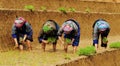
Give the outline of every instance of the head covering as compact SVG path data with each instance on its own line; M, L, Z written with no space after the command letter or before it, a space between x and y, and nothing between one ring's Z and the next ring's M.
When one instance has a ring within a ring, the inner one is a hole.
M66 25L63 27L63 31L66 32L70 32L74 29L69 25Z
M105 31L107 29L107 25L103 24L102 24L98 26L99 31Z
M20 17L16 19L14 23L15 23L15 26L19 28L22 27L25 22L25 19L21 17Z

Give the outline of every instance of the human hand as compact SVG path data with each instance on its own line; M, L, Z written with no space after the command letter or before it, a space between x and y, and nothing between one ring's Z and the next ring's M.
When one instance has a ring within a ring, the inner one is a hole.
M24 44L25 42L25 40L22 40L21 43Z

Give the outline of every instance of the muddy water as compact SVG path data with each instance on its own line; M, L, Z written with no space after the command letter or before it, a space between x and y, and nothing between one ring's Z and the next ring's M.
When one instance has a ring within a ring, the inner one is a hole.
M0 27L1 25L0 30L1 30L0 33L1 33L0 38L0 48L1 46L0 51L1 49L3 50L7 50L5 49L10 48L12 47L8 45L13 45L13 42L11 36L11 27L14 21L16 15L22 16L30 22L32 26L34 31L34 35L33 36L34 40L33 45L39 44L38 43L37 38L41 25L48 19L52 19L56 21L60 25L67 19L72 18L76 20L80 23L81 29L81 38L80 47L84 47L88 45L92 44L92 28L91 28L94 21L99 18L103 18L107 20L110 23L111 29L108 39L110 40L110 43L113 42L119 41L120 37L119 35L120 35L119 29L120 27L120 22L119 17L120 19L120 14L107 14L93 13L87 14L89 13L72 13L64 14L56 12L35 12L19 11L4 10L0 11ZM82 60L80 59L73 61L69 63L64 64L61 66L81 66L79 65L86 66L119 66L120 62L120 51L113 51L109 52L106 52L102 54L94 55L96 56L91 56L88 58L83 58ZM113 37L116 36L118 37ZM91 41L86 41L89 40ZM7 42L6 40L7 38ZM89 43L91 44L88 44Z

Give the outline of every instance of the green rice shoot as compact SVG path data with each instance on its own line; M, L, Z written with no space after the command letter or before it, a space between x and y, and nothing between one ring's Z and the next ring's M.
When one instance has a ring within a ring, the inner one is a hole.
M83 55L87 56L92 55L96 53L95 47L93 46L88 46L84 48L80 48L77 53L79 56Z
M49 37L48 40L49 43L54 43L56 40L56 38L54 37Z
M24 6L25 9L34 11L35 9L33 5L28 5Z
M106 37L103 38L103 43L105 43L105 45L108 41Z
M120 42L115 42L113 43L112 43L108 46L111 48L120 48Z
M67 41L64 43L69 44L71 43L71 39L67 38L65 40Z
M43 26L43 31L46 32L51 31L53 29L51 27L47 26Z

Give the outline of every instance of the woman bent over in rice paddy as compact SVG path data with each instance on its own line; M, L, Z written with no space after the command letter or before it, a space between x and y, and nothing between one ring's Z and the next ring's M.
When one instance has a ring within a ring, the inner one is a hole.
M103 47L107 48L107 44L108 42L107 37L110 31L110 27L107 21L106 21L102 19L99 19L95 21L93 25L93 47L94 45L97 51L99 39L99 35L101 35L101 47Z
M40 44L41 42L42 44L42 48L44 52L45 50L46 44L50 44L49 43L53 44L53 51L56 51L56 46L58 38L57 31L58 33L59 28L58 24L53 20L47 20L43 25L41 30L40 31L38 38Z
M66 53L68 50L68 45L72 45L73 47L73 53L75 53L79 44L80 34L80 27L78 23L74 20L72 19L68 19L70 20L66 20L62 25L58 32L59 38L62 43L63 45L64 43L64 49ZM64 40L62 40L62 37L61 39L63 32L64 34Z
M24 18L20 17L19 17L17 18L16 18L14 23L12 27L12 36L14 40L15 44L15 47L13 48L17 48L17 47L21 50L23 50L23 43L24 45L26 41L26 43L29 51L30 50L32 49L32 48L30 43L33 41L32 35L33 35L32 27L31 26Z

